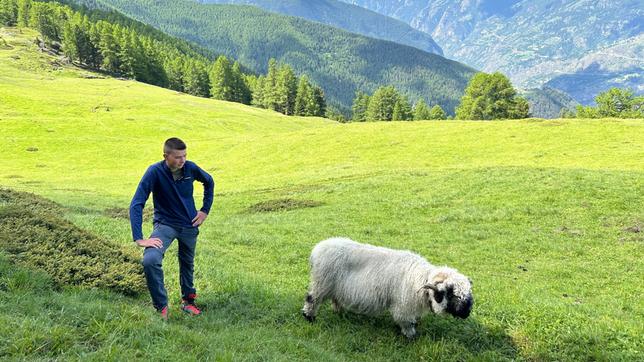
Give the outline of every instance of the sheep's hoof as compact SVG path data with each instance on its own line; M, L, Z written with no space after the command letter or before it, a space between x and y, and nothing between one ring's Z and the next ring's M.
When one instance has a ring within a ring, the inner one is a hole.
M309 322L311 323L315 322L315 316L311 316L307 314L307 313L303 311L302 314L305 319Z
M418 333L414 332L415 333L404 333L404 335L407 339L409 341L413 341L417 339L418 337Z

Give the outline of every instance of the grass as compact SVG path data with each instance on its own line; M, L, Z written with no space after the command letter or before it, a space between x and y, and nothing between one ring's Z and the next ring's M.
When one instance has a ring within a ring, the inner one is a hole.
M102 290L72 287L56 288L45 274L13 266L7 255L0 260L0 358L6 359L313 360L636 360L644 358L643 252L644 196L644 123L636 120L538 120L479 122L408 122L340 124L321 119L290 117L237 104L197 98L133 82L94 75L55 61L30 45L35 33L7 28L0 32L11 49L0 49L1 186L43 195L66 207L65 217L81 228L126 246L131 244L129 224L123 213L146 166L160 159L163 139L178 135L188 143L188 157L210 172L216 180L215 205L201 232L196 261L196 282L205 314L196 320L182 315L178 309L178 267L173 246L164 264L171 305L170 323L164 325L153 312L147 297L129 298ZM474 280L474 313L466 320L428 316L421 322L419 339L407 343L387 315L374 318L332 312L325 304L315 324L307 324L299 315L308 281L307 257L315 242L338 234L374 244L414 250L435 263L453 266Z

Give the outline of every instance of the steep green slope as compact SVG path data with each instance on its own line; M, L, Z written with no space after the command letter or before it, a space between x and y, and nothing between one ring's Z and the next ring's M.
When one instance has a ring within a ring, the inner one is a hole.
M170 297L170 323L161 323L145 296L130 298L100 290L55 287L44 274L16 267L10 259L0 255L0 360L173 360L325 360L637 360L642 356L642 287L644 175L644 126L640 120L531 120L496 122L390 122L344 125L318 118L290 117L238 104L198 98L131 81L118 80L71 67L37 49L28 30L2 29L0 35L8 44L0 49L0 186L37 193L59 202L65 209L63 217L104 238L132 249L126 208L145 167L161 158L162 140L175 135L188 142L188 157L212 173L217 183L213 209L201 231L194 275L205 315L196 320L180 313L176 245L169 250L164 265ZM420 321L420 337L411 343L401 337L390 318L333 313L329 304L322 308L315 324L309 324L299 315L308 281L308 255L315 242L334 235L345 235L364 242L417 251L434 263L456 267L474 281L475 307L468 320L427 316Z
M217 52L234 57L253 70L265 73L269 58L273 57L292 66L299 73L310 75L311 79L323 88L329 103L348 113L356 90L372 92L380 85L391 84L414 100L422 96L429 104L439 104L450 113L458 103L469 78L475 70L456 62L407 46L357 35L332 27L298 18L271 13L257 8L245 6L201 4L191 1L160 1L142 0L132 1L110 0L97 0L101 4L106 5L173 35L195 42Z
M205 0L198 0L202 3L221 4L254 5L266 10L282 14L300 17L332 26L354 33L411 46L432 53L443 55L442 50L434 41L429 34L417 30L403 22L354 5L348 4L335 0Z

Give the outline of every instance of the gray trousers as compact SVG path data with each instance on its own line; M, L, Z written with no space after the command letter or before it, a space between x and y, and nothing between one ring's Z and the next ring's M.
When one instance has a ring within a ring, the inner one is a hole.
M183 298L187 298L191 294L195 294L196 290L193 285L194 265L194 260L197 237L200 230L196 227L187 227L179 228L158 223L155 223L151 238L159 238L163 243L163 248L157 248L149 247L145 248L143 255L143 265L147 283L151 296L154 307L159 310L168 305L167 291L164 285L164 276L162 265L165 252L176 238L179 242L178 249L178 257L180 269L180 281L181 291Z

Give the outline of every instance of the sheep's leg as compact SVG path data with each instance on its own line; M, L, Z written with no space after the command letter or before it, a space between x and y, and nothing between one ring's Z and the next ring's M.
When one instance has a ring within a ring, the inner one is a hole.
M406 336L409 339L414 339L417 335L416 328L417 322L417 318L414 316L410 316L403 312L403 310L394 306L390 311L395 322L400 326L402 334Z
M400 326L402 334L406 336L409 339L413 339L418 336L417 335L416 327L417 323L415 322L398 322L399 327Z
M320 288L313 287L306 296L304 305L302 311L302 315L310 322L315 322L315 317L321 304L323 303L326 298L326 294L320 293L318 292Z
M336 298L332 298L332 303L333 311L336 313L340 313L342 310L342 308L340 304L337 300Z

